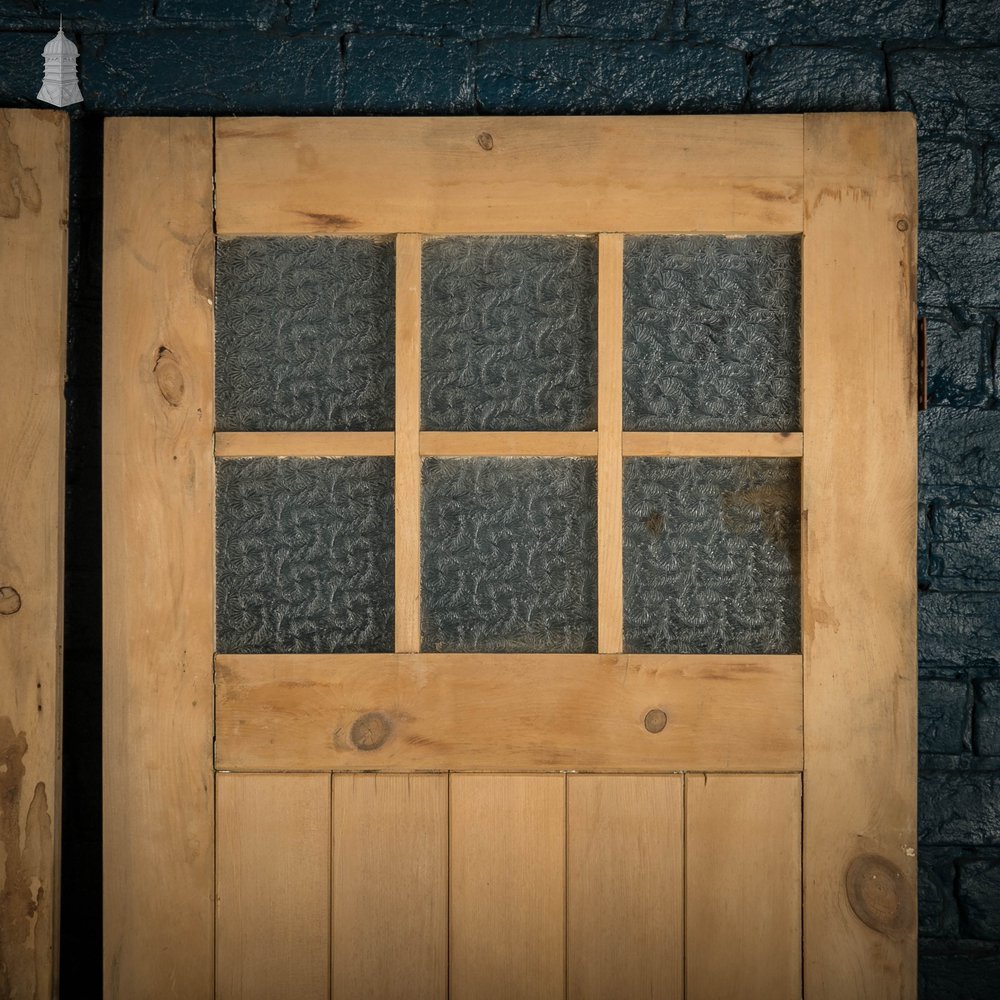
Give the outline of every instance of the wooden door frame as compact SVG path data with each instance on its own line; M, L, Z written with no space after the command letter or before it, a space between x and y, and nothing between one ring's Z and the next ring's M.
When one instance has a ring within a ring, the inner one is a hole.
M58 944L60 867L65 461L65 406L69 182L69 119L66 112L4 108L0 112L0 284L5 315L0 328L0 392L6 418L0 448L0 714L0 852L4 859L0 880L0 996L47 998L58 994Z
M912 115L893 113L736 117L351 119L113 119L106 132L104 417L105 535L105 966L108 997L161 997L164 983L191 1000L213 995L214 794L213 785L213 289L215 233L707 232L803 234L803 795L804 989L807 1000L915 996L916 644L916 400L915 377L916 141ZM404 538L413 538L414 476L419 467L419 413L411 379L399 393L395 452L404 501L397 561L397 651L416 652L417 560ZM420 257L404 237L397 340L412 371ZM596 454L605 471L621 465L622 438L612 421L598 437ZM615 393L621 363L604 346L599 394ZM620 649L620 611L601 619L601 651ZM598 500L606 528L622 502L613 489ZM602 579L620 575L620 562L606 552L599 563ZM485 178L497 195L484 201L475 186ZM620 239L602 240L602 252L620 254ZM621 309L607 296L601 315Z

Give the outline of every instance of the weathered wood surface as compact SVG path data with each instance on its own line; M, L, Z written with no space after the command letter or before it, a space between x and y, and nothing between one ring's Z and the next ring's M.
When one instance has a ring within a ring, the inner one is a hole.
M804 975L807 1000L912 998L916 991L916 586L915 563L917 496L915 315L916 152L915 121L910 114L818 115L806 117L806 212L803 249L803 510L805 515L803 613L805 762L804 785ZM874 890L859 913L848 897L849 875L865 857Z
M668 771L696 768L723 770L800 770L802 759L800 656L707 656L556 654L394 654L217 656L217 763L220 768L236 770L557 770ZM650 713L664 713L660 729Z
M63 112L4 109L0 111L0 295L5 313L0 328L0 398L3 402L4 428L0 444L0 996L17 1000L45 1000L55 994L61 763L64 458L64 412L69 126Z
M800 233L802 223L802 116L746 116L360 118L236 118L217 121L218 221L219 233L386 233L773 232Z
M119 119L109 119L105 128L103 424L104 532L104 934L106 995L114 1000L207 1000L213 996L214 786L212 767L212 676L214 596L213 326L214 238L212 224L212 123L210 119Z

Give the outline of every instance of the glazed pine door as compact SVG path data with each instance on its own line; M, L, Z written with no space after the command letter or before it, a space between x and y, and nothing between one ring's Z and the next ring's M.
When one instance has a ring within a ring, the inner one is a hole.
M915 364L914 360L915 136L909 115L835 115L737 118L409 119L120 119L107 122L105 243L105 993L116 998L735 998L832 1000L914 996Z

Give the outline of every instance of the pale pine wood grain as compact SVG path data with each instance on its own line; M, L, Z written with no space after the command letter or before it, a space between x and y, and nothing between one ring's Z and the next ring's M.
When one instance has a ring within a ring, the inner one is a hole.
M800 770L802 759L800 656L709 656L554 654L343 654L339 655L217 656L217 758L220 767L236 770L499 770L515 769L680 770L691 768ZM645 717L651 709L666 712L667 724L659 733L646 730Z
M804 791L805 983L808 1000L837 1000L846 995L879 998L912 998L916 990L916 586L915 563L917 496L915 317L916 201L916 143L914 118L909 114L806 116L806 215L803 248L803 509L805 514L803 599L805 755ZM853 911L845 889L853 863L879 858L869 870L885 899L866 913L873 927Z
M598 557L598 652L617 653L623 650L623 577L622 478L623 468L622 445L622 369L623 239L622 234L604 233L599 236L598 343L598 450L597 525Z
M452 774L451 781L451 844L450 995L453 1000L554 1000L564 998L565 836L565 776L559 775Z
M0 394L4 411L4 431L0 443L0 758L0 810L3 814L0 851L0 996L47 999L56 994L58 921L62 687L64 452L64 408L69 130L67 114L60 112L0 109L0 293L5 313L0 328Z
M397 652L417 652L420 648L420 508L421 498L420 418L421 300L422 239L419 235L399 234L396 239L395 461L395 648Z
M206 1000L213 995L213 860L212 679L214 593L213 332L212 123L208 118L109 119L105 127L103 422L104 548L104 933L106 994L109 998Z
M420 434L420 449L422 455L444 457L491 456L562 456L575 457L596 456L598 447L597 434L591 431L574 432L528 431L477 432L473 431L425 431Z
M391 456L395 454L394 432L357 431L353 432L217 432L215 436L215 456L228 458L266 456L297 457Z
M723 116L399 118L239 118L218 120L218 221L220 233L510 233L651 232L800 232L802 216L802 116Z
M623 433L623 451L626 456L681 457L800 457L803 451L803 438L801 433L688 432L632 432Z
M749 775L687 774L686 783L686 1000L718 1000L731 997L743 1000L798 1000L802 995L801 960L801 780L799 775Z
M567 994L570 1000L605 1000L610 997L640 997L652 1000L680 1000L683 996L684 811L683 778L679 775L568 775L567 780Z
M339 774L334 776L333 873L333 1000L444 1000L448 985L448 775Z
M325 1000L329 997L331 776L327 774L217 775L217 1000Z

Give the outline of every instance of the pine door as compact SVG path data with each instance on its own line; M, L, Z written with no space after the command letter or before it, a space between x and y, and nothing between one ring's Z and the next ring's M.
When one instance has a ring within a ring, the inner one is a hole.
M807 1000L914 996L915 744L915 144L912 118L899 114L736 118L122 119L107 122L105 218L105 992L112 998L653 998Z

